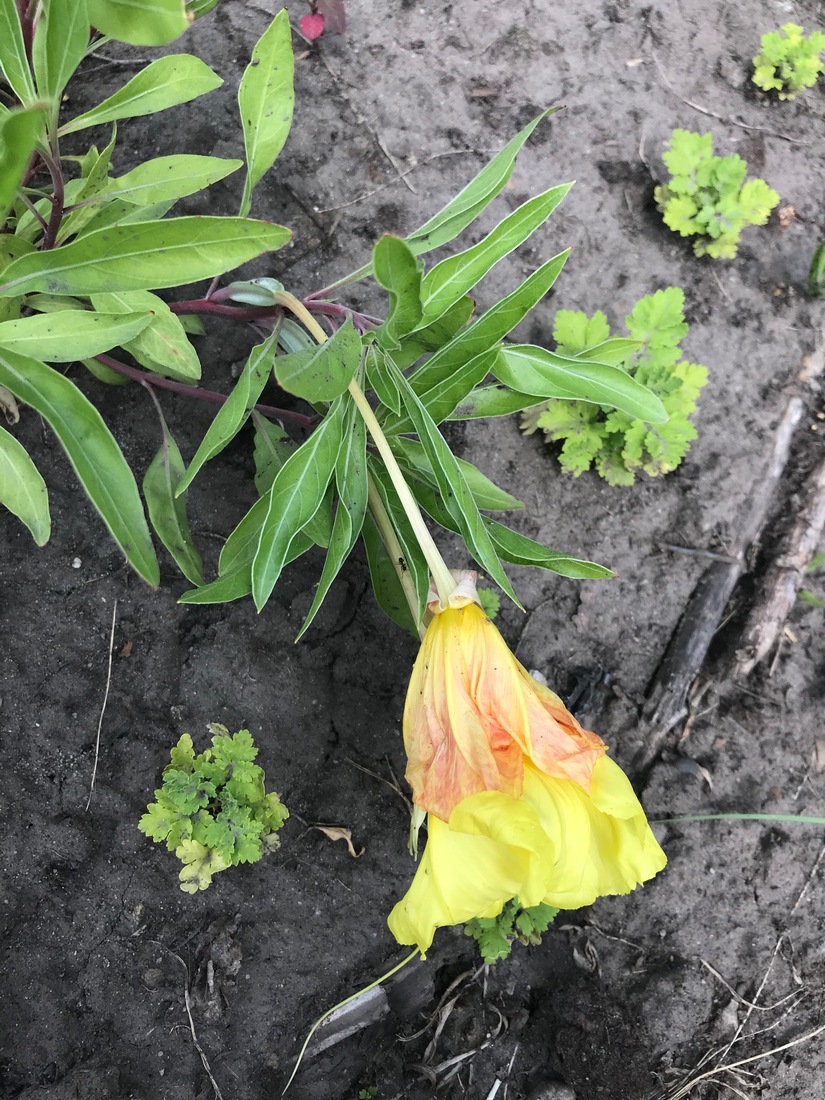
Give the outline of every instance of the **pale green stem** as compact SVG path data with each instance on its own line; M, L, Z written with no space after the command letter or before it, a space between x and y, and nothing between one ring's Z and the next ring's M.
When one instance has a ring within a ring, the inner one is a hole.
M378 986L396 973L422 952L417 948L398 964L383 975L371 983L332 1007L316 1020L306 1037L291 1075L284 1088L281 1095L285 1095L296 1075L304 1057L307 1048L312 1037L322 1023L333 1013Z
M446 608L456 583L429 531L416 501L369 403L357 382L353 378L348 388L389 474L428 566L442 606ZM320 345L328 339L326 332L301 302L288 292L277 292L274 296L276 303L291 311L297 316Z

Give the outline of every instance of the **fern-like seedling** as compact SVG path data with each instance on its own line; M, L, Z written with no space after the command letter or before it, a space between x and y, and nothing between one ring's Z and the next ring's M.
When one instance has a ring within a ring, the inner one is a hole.
M551 399L522 413L522 430L526 435L542 429L548 442L564 441L558 462L576 477L592 467L612 485L633 485L638 470L655 477L671 471L680 464L697 432L690 418L695 411L698 394L707 381L707 367L681 360L680 343L689 330L683 316L684 296L680 288L670 287L640 300L625 321L630 338L623 362L615 363L659 397L670 417L666 423L652 426L614 409L586 402ZM553 334L560 353L572 357L598 358L595 349L611 337L607 320L601 311L589 318L582 312L560 311L556 314Z
M746 225L764 225L780 196L761 179L745 180L748 164L738 155L720 157L713 154L712 136L677 129L672 132L668 150L662 156L671 176L670 181L655 188L654 197L667 227L685 237L696 237L693 246L696 255L728 259L736 256L741 232Z
M190 894L206 889L215 874L237 864L255 862L280 845L276 834L288 817L288 811L274 792L266 793L264 770L254 762L258 752L250 732L242 730L230 736L222 724L209 724L213 746L196 756L191 737L185 733L172 750L170 764L164 769L162 785L137 827L156 842L166 842L167 849L174 852L184 865L179 876L182 890Z
M821 55L825 48L825 34L815 30L806 39L802 26L788 22L778 31L769 32L761 37L761 52L753 58L754 70L752 82L765 91L776 91L780 100L792 100L802 91L815 85L819 76L825 69Z
M546 932L559 910L543 903L527 908L522 907L516 897L507 902L498 916L491 918L474 918L465 923L465 934L474 938L478 944L479 951L485 963L492 964L509 956L515 940L525 945L538 945L541 941L541 935Z

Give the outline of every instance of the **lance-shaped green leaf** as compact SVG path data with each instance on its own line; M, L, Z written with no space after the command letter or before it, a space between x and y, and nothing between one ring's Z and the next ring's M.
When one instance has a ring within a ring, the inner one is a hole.
M338 501L329 544L329 548L313 601L296 640L300 639L312 622L333 582L356 542L363 526L368 497L368 480L366 454L366 426L351 400L346 411L343 432L343 446L336 459L335 479Z
M75 235L92 220L98 208L96 202L110 201L105 199L105 193L109 180L109 172L111 157L117 137L117 126L113 123L111 139L100 153L93 145L84 158L82 168L82 181L81 186L73 201L74 208L64 217L59 230L57 243L62 244L69 238Z
M371 581L377 603L392 622L418 639L419 635L394 565L371 515L367 513L362 530L362 537L366 552Z
M57 3L53 1L43 6L38 19L32 47L32 59L39 94L52 101L52 113L56 122L62 94L68 81L83 58L89 41L89 20L86 0L73 0L69 3Z
M469 296L464 296L435 321L402 338L398 349L393 349L393 358L397 365L403 370L410 366L425 353L435 351L450 342L471 317L475 309L475 300Z
M429 322L440 316L454 303L476 285L496 263L524 242L537 228L543 224L569 191L572 184L557 185L524 203L499 223L484 239L474 246L442 261L429 271L422 281L421 296L424 322Z
M143 490L151 522L156 532L186 578L195 585L203 585L202 559L192 539L186 510L186 493L178 494L177 489L184 471L184 465L179 449L161 415L163 439L162 445L146 472L143 483Z
M422 319L421 290L423 265L416 258L406 243L399 238L386 234L378 240L373 250L373 269L377 282L388 291L390 306L386 322L376 331L376 337L380 343L390 348L397 346L399 338L418 327Z
M506 185L512 174L516 158L522 147L540 122L555 112L559 108L552 108L541 113L518 133L477 175L464 189L439 212L405 239L416 255L421 255L445 244L452 240L478 216Z
M572 579L604 579L616 576L612 570L599 564L554 551L527 537L485 516L485 523L500 556L504 560L514 564L542 568Z
M421 402L401 372L396 370L395 375L401 391L406 411L416 430L438 481L439 489L448 510L460 527L462 536L468 549L475 559L488 574L517 605L521 606L503 569L484 525L473 496L455 457Z
M506 511L524 508L524 503L496 485L472 464L457 457L458 465L478 507L492 511ZM439 486L439 480L432 467L428 454L420 441L404 437L396 437L391 440L392 449L406 469L435 487Z
M290 231L280 226L248 219L211 217L184 217L102 229L56 249L26 255L15 261L3 272L0 296L7 297L38 291L59 294L91 294L107 291L153 289L176 286L218 275L263 253L282 247L291 237Z
M280 425L271 422L253 410L251 414L255 427L255 439L254 456L256 471L254 480L256 489L262 498L268 493L281 468L297 450L298 444L289 437ZM317 546L329 547L332 530L332 496L331 485L313 517L304 527L304 531Z
M568 249L544 263L513 291L490 308L470 325L437 350L424 364L414 371L409 380L416 393L423 397L470 360L494 347L523 320L526 315L540 302L553 286L570 253Z
M279 12L253 48L251 61L244 72L238 92L238 100L243 129L247 171L240 211L241 217L249 214L252 192L280 153L290 129L294 103L293 79L294 63L288 14L285 9Z
M134 45L157 46L167 44L184 33L193 18L187 15L184 0L89 0L89 15L94 26L102 33L114 39Z
M33 78L26 52L17 6L15 0L0 0L0 71L16 96L25 105L29 105L36 98Z
M14 436L0 426L0 503L20 519L30 531L37 545L42 546L49 540L51 528L47 489L42 477L24 448Z
M256 505L262 505L262 513L260 522L255 519L254 538L247 540L248 554L244 559L237 558L230 571L228 566L216 579L200 587L183 594L179 602L186 604L216 604L235 601L252 593L252 582L251 567L260 534L261 525L266 511L265 501L261 500ZM292 540L284 563L285 566L307 551L313 544L313 540L300 531Z
M453 421L484 418L508 415L541 403L542 399L535 396L514 391L508 387L494 384L475 387L460 403L447 419Z
M396 384L384 367L384 357L390 353L380 353L374 345L367 349L365 360L365 369L368 386L374 391L380 402L397 416L401 417L401 397Z
M185 474L180 480L177 491L181 493L187 489L202 466L222 450L232 440L248 418L262 391L269 376L277 337L273 334L252 350L233 390L226 402L222 405L197 450Z
M326 342L307 349L276 358L274 365L275 377L283 389L312 403L330 401L344 393L355 374L360 362L362 342L351 321L347 320Z
M588 360L592 360L612 366L622 366L634 352L638 351L643 345L643 341L620 337L612 337L597 344L583 349L574 353L573 357Z
M12 111L5 115L0 123L0 228L4 224L10 208L14 200L39 134L43 127L44 114L42 108L31 107L24 109Z
M548 548L487 517L481 517L501 558L513 564L542 568L572 579L605 579L616 575L610 569L593 562L582 560ZM439 496L430 485L417 481L412 486L417 500L423 509L438 523L446 529L460 534L459 527L442 503Z
M501 348L491 373L500 381L520 393L534 394L537 399L554 398L585 401L617 408L647 423L663 423L669 418L659 398L619 368L600 363L569 358L533 345L506 345Z
M336 458L342 442L342 413L345 403L339 398L319 426L287 462L278 474L267 497L267 512L252 570L253 595L258 611L266 604L283 567L292 539L313 516L325 494L334 470Z
M142 163L121 177L112 180L103 198L109 201L114 198L120 198L129 203L143 205L177 200L199 192L243 167L243 161L210 156L192 155L174 155L156 158Z
M152 313L133 313L126 317L113 317L87 311L70 309L60 312L47 312L0 323L0 345L25 355L48 362L71 362L93 357L131 340L152 321Z
M404 559L391 564L394 572L399 568L411 577L417 603L417 622L422 621L430 587L430 571L415 533L386 468L375 456L369 455L368 460L368 469L370 477L370 494L371 510L373 517L377 514L372 504L373 494L377 493L384 510L388 516L401 548ZM404 603L409 607L399 580L398 587ZM384 578L381 583L392 592L393 586ZM381 601L376 587L376 595L383 608L390 613ZM414 623L412 632L417 633ZM408 627L403 620L400 625Z
M120 199L113 199L101 206L92 206L93 216L78 232L78 236L88 236L102 229L117 225L124 225L149 222L164 218L174 204L174 200L143 206L129 203Z
M95 310L102 314L125 315L125 320L131 314L148 313L151 321L133 339L121 341L121 345L145 368L159 375L190 383L201 378L201 368L198 356L179 317L172 313L167 303L149 291L126 291L128 292L95 294L90 297Z
M159 570L135 479L117 443L96 409L71 381L46 365L8 349L0 348L0 385L4 385L20 400L28 404L48 422L64 448L85 490L118 544L137 573L151 585L158 586Z
M148 115L188 102L217 88L223 83L222 79L199 58L185 53L158 58L142 69L120 89L95 107L71 120L59 129L60 135L65 135L85 128L126 118Z
M443 377L430 388L421 393L421 401L434 422L438 423L447 418L474 388L490 373L497 356L497 349L493 348L454 368L451 373ZM408 415L394 420L388 420L384 426L387 434L395 434L412 431L412 423Z

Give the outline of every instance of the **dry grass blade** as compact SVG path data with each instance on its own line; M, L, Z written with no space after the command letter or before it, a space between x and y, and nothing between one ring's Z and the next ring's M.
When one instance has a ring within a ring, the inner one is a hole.
M114 599L110 637L106 685L97 728L94 760L89 793L84 812L88 812L94 791L99 758L100 743L102 726L107 704L111 682L114 640L117 612L117 599Z

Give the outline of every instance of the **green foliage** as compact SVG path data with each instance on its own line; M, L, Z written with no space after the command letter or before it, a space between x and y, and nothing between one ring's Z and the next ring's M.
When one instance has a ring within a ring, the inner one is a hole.
M776 91L781 100L794 99L801 91L815 85L819 76L825 69L821 55L825 48L825 34L815 30L806 39L803 27L790 22L783 25L781 29L761 35L761 52L753 58L754 71L752 82L765 91Z
M431 575L406 498L386 466L397 462L419 506L464 540L468 553L505 594L517 600L504 566L530 564L576 578L611 576L602 566L536 544L488 516L523 504L452 453L439 427L442 421L498 414L545 400L592 401L653 425L667 419L661 398L620 367L626 341L608 340L593 354L570 355L501 342L547 294L564 266L567 250L549 259L476 318L472 294L491 269L532 238L565 198L571 184L556 184L508 212L480 239L427 266L426 255L455 241L506 187L522 147L551 110L530 121L446 206L405 238L380 236L366 266L300 301L275 277L218 281L235 267L287 244L289 229L249 217L256 187L272 167L289 133L294 105L291 35L286 10L278 13L258 40L238 85L238 158L163 154L122 171L118 129L130 121L189 103L220 88L223 80L198 57L181 51L157 57L83 113L71 115L71 84L81 60L109 38L135 45L163 46L216 6L212 0L85 0L41 8L0 0L0 67L12 93L0 114L0 386L42 416L59 440L89 497L132 567L151 585L159 584L158 540L193 586L183 603L214 603L251 596L259 610L266 604L286 565L316 545L327 550L321 577L299 635L307 629L360 536L364 538L376 596L392 618L415 632L424 610ZM183 455L155 398L159 422L157 453L138 459L146 472L140 482L100 412L97 384L83 391L59 364L81 362L101 385L141 383L134 400L161 386L220 405L194 456ZM215 578L206 578L187 513L188 490L251 419L254 425L254 482L259 498L225 540ZM51 532L46 484L12 430L0 433L0 502L26 525L39 545ZM201 389L200 315L219 321L228 314L264 330L228 394ZM174 204L219 182L237 188L237 216L174 216ZM337 300L346 286L372 275L388 295L384 319L364 315ZM206 295L167 303L163 291L206 278L214 281ZM266 386L272 381L303 403L303 411L264 405ZM192 835L184 854L194 868L215 867ZM82 143L88 129L110 126L102 147ZM383 432L386 448L367 445Z
M522 430L528 435L541 428L548 442L564 441L558 461L576 477L593 466L611 485L632 485L639 469L654 477L677 468L697 433L690 419L696 408L696 398L708 379L706 367L681 360L680 343L689 330L683 315L683 290L671 287L641 299L625 322L631 338L623 366L626 373L659 397L669 417L666 423L654 426L623 411L581 401L567 402L553 399L531 409L522 415ZM604 346L611 336L605 316L599 311L590 319L582 312L558 311L553 334L561 352L572 357L585 357L590 349Z
M746 225L764 225L780 196L761 179L745 180L748 164L737 155L722 157L713 155L713 136L676 129L673 133L663 159L672 176L668 182L655 188L654 196L666 226L685 237L697 237L693 244L695 254L728 259L736 256L741 232Z
M546 932L559 910L543 903L523 909L516 897L505 904L500 914L492 918L474 918L465 923L465 934L475 939L478 944L479 951L485 963L492 964L509 956L514 939L526 946L540 944L542 934Z
M499 595L494 590L484 587L477 589L481 605L486 615L493 621L500 611L501 601Z
M185 866L180 873L181 889L190 894L206 889L216 873L238 864L256 862L280 845L276 833L288 818L288 812L274 792L266 793L264 770L253 762L259 753L248 731L242 730L230 736L221 724L209 724L213 746L196 756L191 737L185 733L172 750L170 764L164 769L162 787L155 791L155 798L139 821L138 829L158 843L166 841L167 850L174 852Z
M808 288L811 296L817 298L825 298L825 241L821 241L815 250L812 258L809 275L809 284Z

